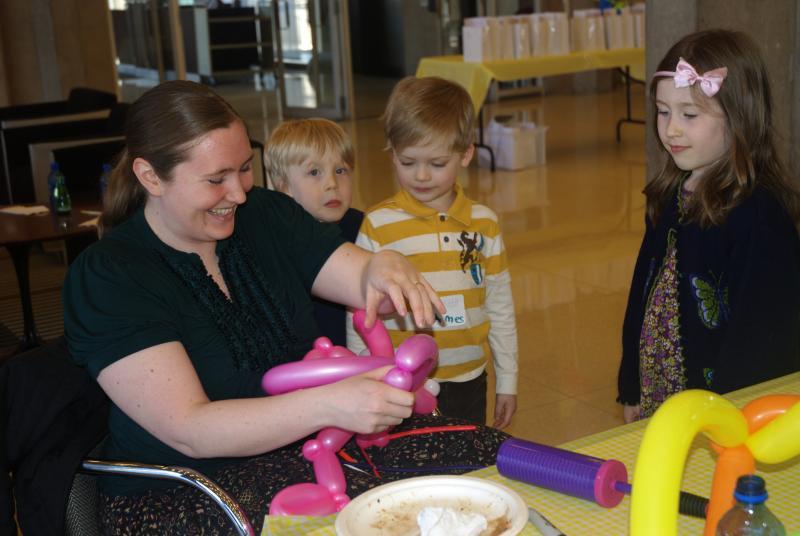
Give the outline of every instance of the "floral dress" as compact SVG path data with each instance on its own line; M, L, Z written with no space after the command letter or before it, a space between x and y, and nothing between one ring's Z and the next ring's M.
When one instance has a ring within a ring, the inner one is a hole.
M677 232L674 228L669 230L667 241L667 249L662 265L655 283L651 290L645 310L640 337L640 379L641 385L640 418L650 417L661 404L671 395L686 389L686 375L684 365L684 352L681 341L681 335L679 305L679 277L677 251ZM678 201L679 213L683 217L683 207L690 193L681 187Z
M677 248L674 230L670 230L667 252L658 278L651 292L643 321L640 339L640 371L641 391L640 414L641 418L649 417L669 396L686 389L686 380L683 362L683 351L680 335L680 320L678 294Z

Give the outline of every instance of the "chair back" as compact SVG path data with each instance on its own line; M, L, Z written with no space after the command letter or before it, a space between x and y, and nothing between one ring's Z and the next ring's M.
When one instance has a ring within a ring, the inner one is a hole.
M65 530L65 536L100 536L102 532L99 516L99 491L97 483L97 476L78 472L75 476L70 489L66 507ZM90 452L89 457L98 457L102 451L105 439Z

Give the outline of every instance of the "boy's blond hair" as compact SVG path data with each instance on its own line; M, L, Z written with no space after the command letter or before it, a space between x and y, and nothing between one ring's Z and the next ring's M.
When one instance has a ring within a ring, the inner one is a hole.
M273 131L267 143L265 160L267 177L275 188L281 191L285 189L287 184L288 170L291 165L298 165L314 155L323 155L330 151L338 155L351 170L355 168L355 156L353 146L349 137L337 123L323 118L311 118L283 122Z
M385 133L388 143L388 148L400 151L408 147L421 144L436 143L445 143L449 150L459 153L464 153L472 143L473 137L474 109L470 96L460 85L437 77L416 78L412 76L403 79L394 87L383 116Z

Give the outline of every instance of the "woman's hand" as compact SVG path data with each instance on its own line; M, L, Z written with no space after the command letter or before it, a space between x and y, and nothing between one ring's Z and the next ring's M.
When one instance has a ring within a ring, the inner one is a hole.
M640 405L623 405L623 416L625 423L631 423L636 421L640 419Z
M332 302L366 310L365 324L368 329L374 325L378 313L386 313L395 310L401 315L407 314L410 307L416 324L421 327L431 326L435 320L434 311L444 314L446 309L434 290L415 267L402 255L393 251L370 252L347 242L339 247L328 259L317 276L312 288L313 294Z
M414 394L391 386L383 382L383 378L393 366L387 366L345 379L338 382L317 388L326 393L317 400L325 405L330 414L328 418L333 426L358 433L365 434L380 432L399 424L412 413L414 402Z
M410 307L416 324L420 327L431 326L435 320L434 307L441 315L446 312L443 304L431 286L405 257L397 252L386 250L372 254L364 272L362 283L366 300L366 312L365 323L368 328L373 325L378 313L387 313L395 310L401 315L408 314L407 302Z

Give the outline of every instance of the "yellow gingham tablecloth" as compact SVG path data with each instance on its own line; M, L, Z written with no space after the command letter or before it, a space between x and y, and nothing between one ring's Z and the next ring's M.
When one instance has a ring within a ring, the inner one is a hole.
M610 535L626 534L628 530L630 498L626 496L617 507L610 509L602 508L594 503L505 478L493 466L469 474L501 483L518 492L528 505L539 511L568 536L578 536L599 534ZM757 472L765 478L769 495L768 506L783 523L788 534L800 533L800 459L796 458L782 464L772 465L757 464ZM618 427L564 444L559 447L605 459L616 459L625 464L631 481L635 470L635 461L647 421L639 422ZM709 497L716 458L708 445L708 439L702 434L696 437L690 451L683 477L681 490ZM335 535L334 524L335 516L321 517L276 517L266 516L262 536L282 535ZM758 397L770 394L800 394L800 373L796 373L728 394L726 398L739 407ZM701 519L679 516L678 535L702 535L704 523ZM538 535L539 531L528 523L522 535Z

